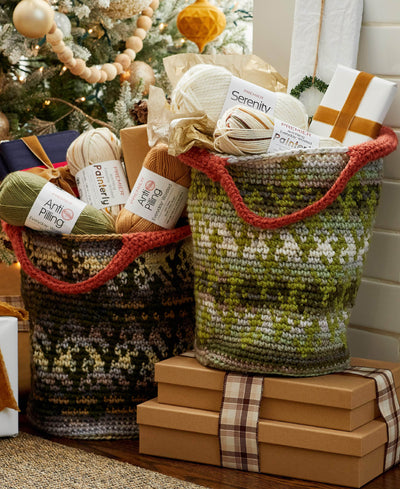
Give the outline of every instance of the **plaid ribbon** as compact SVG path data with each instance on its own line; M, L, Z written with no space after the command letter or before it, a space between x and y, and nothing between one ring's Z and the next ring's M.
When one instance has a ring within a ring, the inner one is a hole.
M262 398L263 382L263 376L243 375L232 373L226 373L224 380L223 399L219 419L219 434L221 463L223 467L255 472L259 472L258 440L257 439L260 403Z
M400 440L399 436L400 430L400 408L393 376L391 370L366 367L360 367L356 366L344 371L343 373L354 374L375 379L376 390L379 410L386 423L388 439L385 449L385 457L384 472L400 462Z

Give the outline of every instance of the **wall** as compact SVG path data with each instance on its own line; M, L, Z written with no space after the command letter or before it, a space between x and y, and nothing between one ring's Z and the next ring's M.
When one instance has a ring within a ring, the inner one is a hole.
M399 352L400 332L400 148L385 159L381 200L361 284L351 319L348 338L352 355L394 361L400 360ZM400 86L400 0L364 0L364 9L357 68L397 82ZM283 76L287 77L289 68L291 39L295 0L283 0L277 3L270 0L254 0L253 52L273 65ZM400 139L400 88L384 123L392 127Z

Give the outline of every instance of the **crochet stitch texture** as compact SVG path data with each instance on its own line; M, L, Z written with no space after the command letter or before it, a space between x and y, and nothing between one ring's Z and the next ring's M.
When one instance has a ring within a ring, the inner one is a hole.
M379 198L383 167L382 158L371 161L387 143L386 153L391 152L397 144L395 136L390 143L385 134L381 142L367 144L359 151L341 149L295 152L274 156L222 158L203 151L193 151L180 158L194 168L188 203L188 213L193 235L196 309L195 351L197 360L204 365L229 371L296 376L314 376L342 370L349 366L349 353L346 340L346 329L359 285ZM326 207L316 203L333 187L339 176L346 173L350 156L368 163L352 176L339 195ZM305 212L303 217L298 210L315 207L316 213ZM235 184L240 193L239 199L234 196ZM273 219L282 218L283 224ZM293 219L284 217L293 213Z
M113 278L90 292L78 294L66 294L52 290L33 279L26 273L22 272L22 297L30 315L30 329L32 353L32 383L27 412L29 420L37 427L53 435L89 439L131 438L137 436L136 405L155 396L154 366L156 362L181 353L193 347L194 319L192 244L189 237L174 243L145 252ZM94 238L50 235L24 229L23 240L27 255L35 267L62 281L73 283L84 281L105 269L112 259L121 249L124 235L98 236Z

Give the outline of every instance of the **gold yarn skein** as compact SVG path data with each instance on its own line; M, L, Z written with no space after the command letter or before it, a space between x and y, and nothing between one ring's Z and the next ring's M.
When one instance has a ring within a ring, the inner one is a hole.
M97 163L114 160L121 160L122 156L122 152L119 139L107 128L99 128L86 131L72 142L67 151L66 159L70 173L74 176L84 168ZM111 216L115 219L124 205L115 205L101 209L101 211Z
M0 218L9 224L17 226L24 226L27 217L37 197L42 189L47 183L54 186L54 184L48 182L46 179L35 174L23 171L17 171L9 174L5 177L0 186ZM112 218L104 213L87 204L82 211L76 222L71 234L107 234L115 232Z
M150 149L145 158L142 166L174 182L187 188L190 186L190 168L174 156L168 154L168 146L165 144L158 144ZM147 231L155 231L165 229L160 226L145 219L131 212L124 208L120 212L116 220L116 232L120 234Z

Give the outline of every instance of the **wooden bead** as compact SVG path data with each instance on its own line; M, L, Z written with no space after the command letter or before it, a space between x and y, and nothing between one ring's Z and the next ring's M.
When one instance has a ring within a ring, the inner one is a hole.
M47 42L48 42L52 45L56 44L63 40L64 36L62 31L60 30L62 29L57 28L54 33L50 34L51 33L47 34L46 38Z
M129 49L125 49L123 53L127 55L130 59L132 62L136 57L136 52L134 50L127 48Z
M90 68L86 66L82 73L79 75L82 79L87 80L88 76L89 78L91 74L91 72Z
M111 63L107 63L103 65L101 69L107 74L107 81L110 81L114 79L117 75L117 71L116 67L112 64Z
M101 69L100 72L100 78L98 83L104 83L107 79L107 73Z
M70 70L76 66L77 60L74 58L73 58L67 63L65 63L65 67Z
M134 32L133 34L134 36L139 38L143 41L145 38L147 34L147 31L141 28L137 28Z
M46 37L47 40L47 36L50 34L52 34L56 31L57 27L57 24L54 22Z
M116 69L117 71L117 75L121 74L124 70L122 65L120 63L116 62L114 62L113 65Z
M52 49L54 53L58 54L62 52L66 49L66 46L64 42L62 41L61 41L56 44L57 45L52 46Z
M116 56L115 61L116 63L120 63L125 71L126 70L129 68L129 67L131 63L131 58L126 54L121 53Z
M133 50L136 54L137 53L143 48L143 44L142 40L138 37L134 36L130 36L126 41L126 48L129 49Z
M90 70L90 75L84 79L87 81L87 82L92 84L96 83L100 80L101 76L100 68L99 70L96 66L92 66L89 70Z
M86 67L86 65L85 61L79 58L77 60L76 58L76 63L74 67L71 69L70 70L72 74L79 76L82 74Z
M138 28L142 28L147 31L151 28L152 25L152 21L150 17L143 15L137 19L137 26Z
M58 54L58 58L62 63L66 63L73 59L73 54L72 50L68 47L66 47L62 52Z
M159 6L159 0L154 0L150 3L150 7L154 10L153 11L157 9Z
M150 6L146 8L142 11L142 15L143 15L147 16L151 18L152 17L154 12L152 8Z

